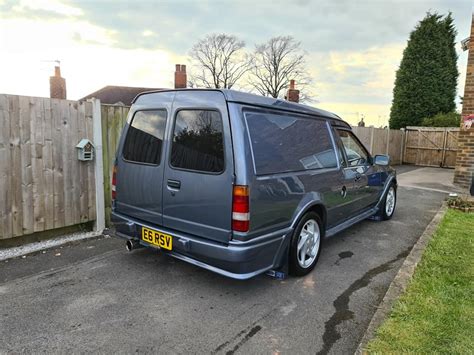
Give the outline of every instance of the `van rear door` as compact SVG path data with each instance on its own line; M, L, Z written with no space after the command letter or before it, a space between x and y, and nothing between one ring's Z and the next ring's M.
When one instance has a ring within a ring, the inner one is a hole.
M172 119L168 132L169 142L167 149L163 186L163 225L168 228L225 243L229 242L231 235L232 195L234 169L230 126L226 102L223 93L216 91L189 91L177 91L173 104Z
M174 93L167 92L156 97L160 98L145 106L135 105L130 112L119 147L116 162L116 185L115 210L122 214L157 225L162 225L162 197L164 164L164 138Z

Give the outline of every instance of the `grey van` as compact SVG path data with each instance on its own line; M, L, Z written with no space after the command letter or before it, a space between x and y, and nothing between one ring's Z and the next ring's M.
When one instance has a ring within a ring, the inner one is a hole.
M372 157L353 133L350 126L335 114L296 103L229 90L184 89L141 93L135 98L118 146L112 181L112 217L116 236L125 238L128 251L140 246L156 248L171 256L232 278L247 279L267 271L286 270L297 276L308 274L314 267L320 254L323 238L331 236L366 218L391 219L395 210L397 186L395 171L389 165L389 157L381 155Z

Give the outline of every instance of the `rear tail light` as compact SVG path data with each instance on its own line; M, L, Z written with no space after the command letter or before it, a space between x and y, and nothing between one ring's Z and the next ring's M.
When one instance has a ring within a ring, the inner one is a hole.
M114 165L113 168L112 175L111 192L112 196L112 200L115 200L116 198L116 179L117 169L117 165Z
M249 209L249 191L248 186L236 185L233 188L232 218L232 230L240 232L247 232L249 229L250 216Z

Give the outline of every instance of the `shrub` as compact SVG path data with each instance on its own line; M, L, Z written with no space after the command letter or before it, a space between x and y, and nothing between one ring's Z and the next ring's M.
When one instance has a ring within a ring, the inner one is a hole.
M461 115L455 112L451 112L447 113L439 113L432 117L427 117L423 119L421 124L422 126L437 127L459 127L461 122Z

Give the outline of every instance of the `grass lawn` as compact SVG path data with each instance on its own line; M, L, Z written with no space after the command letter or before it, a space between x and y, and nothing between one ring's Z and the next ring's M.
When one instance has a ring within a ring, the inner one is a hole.
M389 317L377 331L376 337L368 344L368 353L397 353L403 352L456 354L474 354L474 213L465 213L454 210L448 210L424 253L406 292L395 304Z

